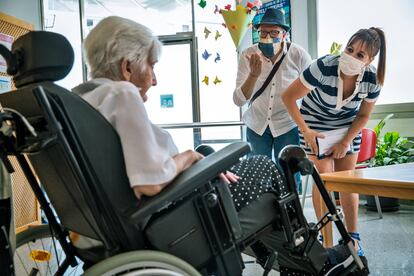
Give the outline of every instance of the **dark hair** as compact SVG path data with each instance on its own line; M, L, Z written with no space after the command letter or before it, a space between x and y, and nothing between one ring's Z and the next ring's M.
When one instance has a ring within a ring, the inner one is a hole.
M377 68L377 82L383 86L385 76L386 64L386 47L385 36L384 32L380 29L376 27L372 27L368 29L361 29L351 36L347 44L347 47L357 41L360 41L365 44L371 58L375 57L380 52Z

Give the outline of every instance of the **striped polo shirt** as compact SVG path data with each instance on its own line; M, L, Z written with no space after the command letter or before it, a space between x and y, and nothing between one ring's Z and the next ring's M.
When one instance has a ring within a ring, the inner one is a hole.
M301 83L311 90L303 99L300 111L309 128L320 132L343 128L349 128L358 113L362 100L370 102L375 102L379 96L381 87L376 81L376 68L370 64L361 75L357 78L356 88L353 94L347 98L343 100L342 87L342 80L338 76L339 55L327 55L318 59L309 66L300 76ZM359 151L360 137L357 136L354 140L354 147L353 151Z

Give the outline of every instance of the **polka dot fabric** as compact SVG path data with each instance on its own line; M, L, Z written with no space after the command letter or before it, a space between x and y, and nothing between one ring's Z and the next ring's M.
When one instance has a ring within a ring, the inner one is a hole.
M272 192L279 196L284 196L287 192L286 182L276 166L267 156L257 155L243 160L229 170L240 177L239 181L230 185L229 186L237 213L244 207L247 206L251 202L259 198L264 193Z

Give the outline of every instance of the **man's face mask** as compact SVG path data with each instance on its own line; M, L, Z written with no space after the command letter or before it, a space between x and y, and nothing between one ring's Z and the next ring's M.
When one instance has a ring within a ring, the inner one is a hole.
M260 31L260 39L258 47L260 49L264 56L270 59L276 55L279 51L281 49L281 45L283 33L279 31L273 31L269 32L265 31Z

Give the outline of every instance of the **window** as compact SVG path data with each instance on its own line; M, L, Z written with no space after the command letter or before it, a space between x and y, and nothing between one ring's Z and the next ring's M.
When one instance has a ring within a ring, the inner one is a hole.
M362 28L368 28L373 26L382 28L386 35L387 49L387 63L386 76L382 92L377 103L380 104L388 104L414 102L414 94L411 83L413 61L411 48L414 43L414 37L411 35L414 24L414 2L410 0L389 1L383 0L350 0L346 1L338 0L318 0L317 14L318 16L318 55L322 56L329 53L330 46L333 41L343 44L342 50L352 34ZM372 63L376 66L377 60Z
M216 10L216 6L223 9L230 2L222 0L208 1L203 9L195 0L164 0L160 1L148 0L43 0L44 18L45 29L63 34L70 41L75 52L75 63L70 75L59 84L69 89L83 81L81 42L81 34L86 37L91 29L97 25L99 21L108 16L115 15L130 19L149 27L157 35L164 44L162 56L155 68L158 84L149 91L146 108L153 123L162 124L172 135L180 150L191 148L201 143L211 143L220 146L241 138L241 127L237 124L220 124L220 122L240 121L240 109L233 103L232 98L237 70L237 52L228 30L221 24L225 22L220 14ZM203 122L218 122L219 127L204 127ZM212 55L207 59L202 58L205 50ZM205 38L205 27L211 31L209 37ZM209 85L202 81L206 75L209 79ZM78 14L82 7L83 15ZM236 8L233 0L232 9ZM81 19L83 28L81 33ZM198 123L195 128L193 123Z
M185 32L192 31L192 24L191 1L179 0L158 1L148 0L84 0L85 6L85 17L87 21L88 30L94 27L101 19L111 15L115 15L131 19L148 27L157 35L164 35L175 34L181 32Z
M72 69L66 78L56 83L62 86L69 90L78 84L83 83L82 60L81 43L80 26L79 5L78 1L71 1L43 0L44 24L44 30L59 33L65 36L69 41L74 51L74 63Z

